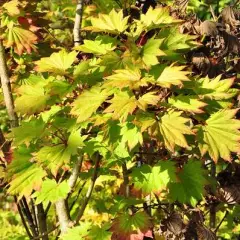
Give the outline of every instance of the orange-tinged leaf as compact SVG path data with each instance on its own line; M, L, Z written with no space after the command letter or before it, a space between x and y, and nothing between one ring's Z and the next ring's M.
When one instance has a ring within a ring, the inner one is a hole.
M137 101L135 97L136 96L130 96L132 95L125 91L124 92L120 92L114 95L114 96L109 102L112 104L103 112L108 113L114 112L113 113L112 118L114 119L118 119L123 122L127 119L128 115L133 113L137 106Z
M14 46L14 50L17 54L21 55L25 49L28 53L31 53L32 50L36 51L36 47L35 45L37 42L38 38L34 33L30 31L10 24L7 29L6 34L7 39L5 43L7 48L8 47Z

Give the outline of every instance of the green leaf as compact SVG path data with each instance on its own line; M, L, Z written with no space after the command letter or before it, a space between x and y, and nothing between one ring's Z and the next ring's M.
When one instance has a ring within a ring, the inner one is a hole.
M164 116L160 117L159 121L155 121L155 123L151 126L149 130L151 135L155 136L159 138L163 138L166 148L170 150L170 151L174 151L175 145L181 146L182 147L187 148L188 146L187 142L184 136L184 134L193 134L189 125L190 121L190 119L182 117L181 116L181 112L171 111L167 112Z
M121 123L121 128L120 135L122 135L122 137L121 142L127 145L130 151L139 144L143 145L143 138L142 133L141 133L139 128L133 124L129 122L127 122L122 124Z
M163 41L163 39L154 39L152 38L147 41L147 42L143 47L141 51L142 59L145 64L149 67L150 66L155 65L159 63L157 56L164 56L165 54L164 52L160 50L160 47Z
M33 162L30 161L32 157L32 156L29 151L24 148L21 148L14 152L14 160L8 165L7 170L7 176L9 184L9 186L8 191L7 189L8 194L17 195L19 194L18 199L20 199L24 196L28 197L29 196L30 196L33 190L37 190L41 187L42 181L42 180L47 174L42 168L42 167Z
M84 40L84 44L79 46L75 47L76 50L79 50L83 52L96 54L97 55L102 55L106 54L111 51L113 51L116 47L117 42L116 39L106 36L104 39L102 36L98 36L94 41L90 40Z
M60 199L65 199L67 196L70 190L70 188L66 180L60 183L56 183L56 181L55 180L47 179L43 181L42 185L41 190L36 192L30 197L35 198L36 198L35 204L44 203L48 204L49 202L53 202L53 203L59 200Z
M71 114L78 116L77 121L79 122L83 122L89 119L97 110L100 106L111 94L112 93L106 90L103 90L99 87L94 87L89 90L86 90L74 101L72 111L71 109Z
M114 97L110 100L108 101L112 104L110 106L106 108L104 112L106 113L110 113L113 112L112 118L116 120L118 119L122 122L123 122L127 119L128 115L133 113L137 106L137 101L135 97L132 93L125 91L121 92L116 93L118 94L114 94Z
M238 129L240 129L240 121L233 118L238 110L234 109L232 110L221 110L211 115L209 119L207 119L205 126L199 126L197 132L197 138L200 151L203 156L207 151L211 157L216 163L220 157L224 159L224 160L231 161L231 152L239 152L239 148L240 146L239 142L240 138L240 133Z
M58 144L60 145L52 146L45 146L40 149L36 154L36 159L45 166L49 169L50 169L53 175L56 176L58 169L64 165L64 164L68 164L70 162L71 154L71 153L64 144Z
M179 85L181 86L183 81L190 81L188 77L186 76L191 72L185 71L182 70L186 67L184 66L174 66L173 65L165 67L161 74L156 81L159 86L169 88L172 86L170 85Z
M143 165L139 168L135 168L130 176L132 177L132 181L134 184L134 188L141 190L143 194L147 194L154 193L158 194L159 193L163 190L167 188L170 183L176 181L176 169L173 162L171 161L158 161L160 162L152 167L148 165Z
M108 231L108 227L107 225L103 227L101 227L94 225L96 226L93 226L90 230L88 234L88 238L91 240L111 240L112 233Z
M12 129L12 131L14 139L14 145L17 146L23 144L21 143L25 143L27 146L34 140L36 140L36 142L38 138L40 138L43 133L43 132L45 125L42 119L41 118L39 119L31 119L30 121L26 122L22 121L20 126Z
M178 201L182 203L189 203L193 206L195 206L200 199L201 201L204 190L204 185L206 182L203 169L200 161L196 161L190 160L185 164L180 172L179 171L178 178L179 182L175 183L170 183L169 188L170 192L169 194L173 201Z
M234 79L227 79L221 80L221 75L220 75L214 79L209 79L208 77L197 80L192 88L194 92L198 95L203 98L208 98L218 100L229 99L235 96L239 91L239 90L232 88L231 87L234 81Z
M68 229L67 233L63 234L60 238L60 239L65 240L85 240L89 233L89 231L91 228L91 223L87 222L80 222L80 226L75 227Z
M21 13L19 8L20 4L21 3L17 0L13 0L8 2L7 2L2 5L2 6L6 11L7 9L8 14L11 16L15 16L20 14Z
M46 167L50 169L53 175L56 176L58 169L64 165L65 164L69 164L71 157L72 156L76 155L78 153L78 149L82 148L85 146L84 141L85 140L87 136L81 136L79 130L73 130L70 135L68 139L67 144L59 144L55 146L45 146L42 148L36 153L36 157L39 162L43 163Z
M44 85L45 87L46 83L47 82L42 79L40 79L33 85L22 85L19 89L18 87L18 91L21 95L22 96L16 98L15 103L16 107L16 111L24 115L25 114L31 115L35 113L38 113L45 109L48 99L49 101L50 96L45 93Z
M170 98L168 98L169 105L170 104L174 107L180 110L186 111L194 113L202 113L204 112L201 108L207 105L206 103L199 100L197 96L189 96L177 95L179 96L175 96Z
M165 7L167 8L159 7L154 9L151 7L150 7L146 14L141 14L140 19L140 24L141 24L146 28L149 30L152 29L157 28L168 27L171 25L177 24L181 22L181 20L174 19L174 18L170 16L169 9L169 8Z
M116 12L114 9L108 14L110 15L104 14L100 14L99 13L98 18L91 18L92 27L89 27L85 28L93 31L100 32L102 31L112 33L121 33L125 31L127 29L128 25L128 18L130 17L125 17L124 19L123 12L123 11Z
M76 51L71 51L73 52L68 53L64 50L61 50L61 51L57 53L53 53L50 57L41 58L40 60L35 62L36 66L37 64L36 70L40 72L49 72L53 73L57 75L64 75L68 72L67 71L72 65L75 59L76 59L77 53Z

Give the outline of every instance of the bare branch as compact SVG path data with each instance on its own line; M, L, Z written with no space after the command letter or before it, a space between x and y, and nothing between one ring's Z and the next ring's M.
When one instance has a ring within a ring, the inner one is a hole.
M76 10L75 20L73 32L74 42L74 46L79 46L81 43L81 36L80 32L82 24L83 11L84 1L85 0L78 0Z
M47 232L47 228L46 215L44 211L43 204L41 203L37 205L37 215L39 230L40 235L42 235L42 239L43 240L48 240L49 238L48 239L48 234L43 235L43 234Z

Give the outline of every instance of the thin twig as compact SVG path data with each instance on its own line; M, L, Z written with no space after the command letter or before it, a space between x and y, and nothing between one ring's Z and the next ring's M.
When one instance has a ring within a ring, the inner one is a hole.
M122 170L123 178L125 189L125 194L126 198L128 198L130 193L129 185L128 172L127 168L126 163L123 163L122 166Z
M34 240L36 240L42 238L49 235L51 233L56 230L59 226L58 225L54 227L50 230L46 232L45 232L42 234L36 237L31 238Z
M89 187L85 197L82 202L81 207L78 213L76 218L75 225L78 224L82 217L89 201L91 197L94 187L97 177L98 170L100 161L100 155L98 154L97 153L95 166L93 172L93 173Z
M227 216L228 215L228 211L226 211L225 214L220 222L214 231L214 233L217 233L218 230L222 224L224 220Z

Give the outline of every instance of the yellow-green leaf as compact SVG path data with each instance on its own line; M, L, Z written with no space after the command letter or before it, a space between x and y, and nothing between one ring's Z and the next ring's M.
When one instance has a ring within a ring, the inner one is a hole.
M203 111L201 108L207 105L206 103L199 100L197 96L188 96L178 95L180 96L176 96L169 98L168 99L169 104L170 104L174 107L178 109L190 112L197 113L203 113Z
M114 9L108 14L110 15L104 14L100 14L99 13L98 18L91 18L92 27L88 27L87 29L89 29L93 31L102 31L112 33L121 33L125 31L127 29L128 25L128 18L130 17L125 17L124 19L123 12L123 11L116 12Z
M42 59L36 62L35 62L37 66L37 71L42 72L51 72L55 74L64 75L67 73L67 69L69 69L72 65L77 55L77 52L75 51L68 53L64 50L61 50L61 51L57 53L53 53L50 57L40 58Z
M78 122L82 122L88 120L97 110L100 106L108 97L112 93L105 90L103 90L99 87L94 87L89 90L84 91L75 101L73 104L73 107L70 113L76 116L77 116L77 120Z
M209 119L207 119L206 124L198 127L197 138L200 151L203 156L207 151L211 157L216 163L220 157L224 159L224 160L231 161L231 152L239 152L240 148L240 131L237 129L240 129L240 121L233 118L238 110L234 109L232 110L221 110L211 115Z
M174 66L173 65L165 67L163 71L156 81L158 82L156 83L162 87L170 88L172 84L173 85L182 85L182 82L185 81L190 81L188 77L186 76L191 72L185 71L182 70L186 67L184 66Z

